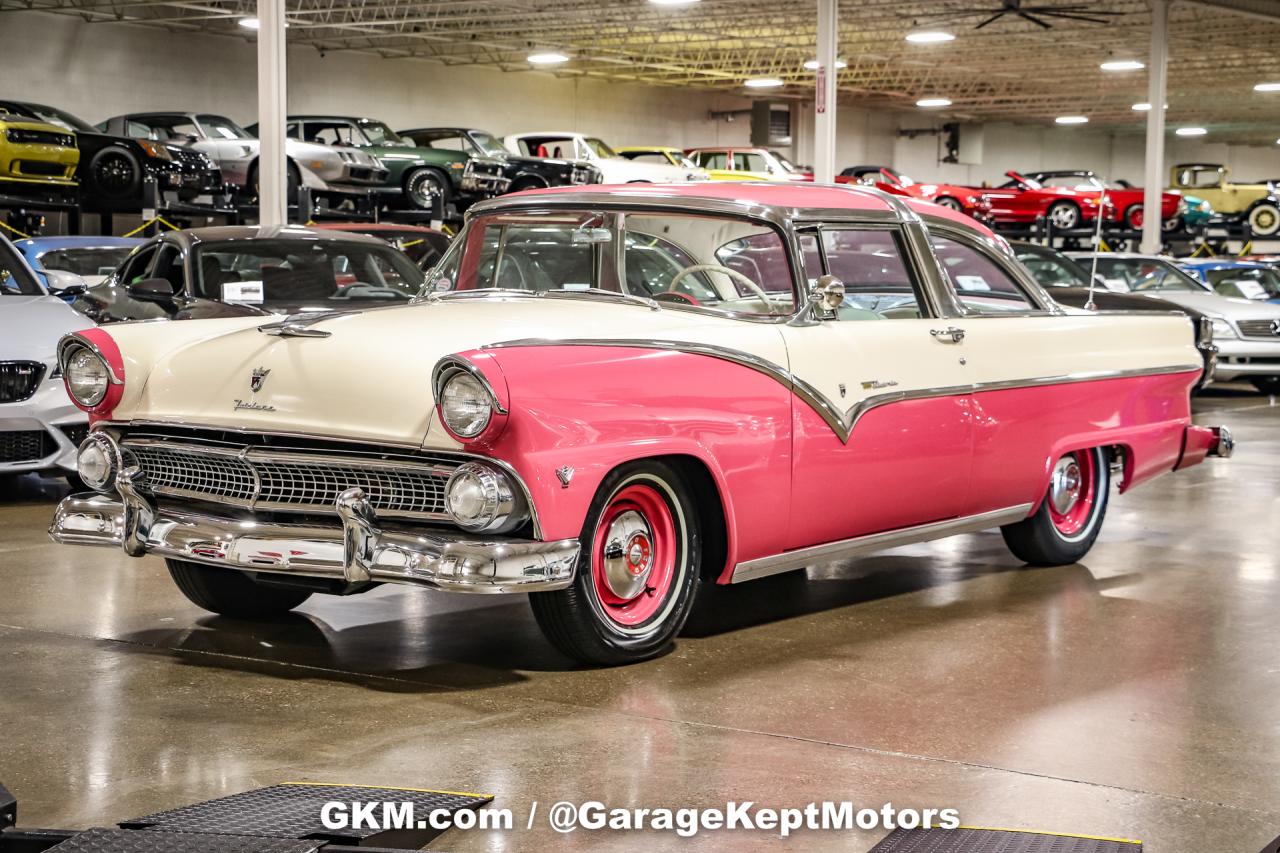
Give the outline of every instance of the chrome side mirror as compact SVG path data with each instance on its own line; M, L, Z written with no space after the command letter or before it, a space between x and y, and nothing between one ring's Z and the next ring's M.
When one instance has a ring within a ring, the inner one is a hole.
M819 277L810 293L810 302L816 314L823 319L836 319L838 310L843 304L846 292L844 283L834 276L828 274Z

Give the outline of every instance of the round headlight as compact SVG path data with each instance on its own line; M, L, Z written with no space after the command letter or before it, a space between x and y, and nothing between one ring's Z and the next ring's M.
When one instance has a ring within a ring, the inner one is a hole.
M480 434L488 425L492 416L491 397L479 379L467 371L459 370L446 381L441 391L440 410L445 426L455 435L464 438L472 438Z
M524 511L517 511L520 503L510 480L504 472L483 463L468 462L457 468L446 485L446 510L455 523L467 530L475 532L503 532L511 530L524 521Z
M106 364L97 354L85 347L78 347L66 361L65 378L68 391L75 401L85 407L93 407L102 401L106 395L109 385L109 372Z
M82 481L91 488L101 492L109 491L114 485L117 466L115 448L108 439L100 435L92 435L82 443L77 455L77 473Z

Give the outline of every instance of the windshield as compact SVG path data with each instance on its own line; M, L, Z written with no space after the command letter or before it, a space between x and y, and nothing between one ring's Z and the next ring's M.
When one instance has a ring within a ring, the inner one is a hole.
M56 249L45 252L38 256L39 264L43 269L64 271L90 278L110 275L129 254L132 250L133 246L119 247L84 247Z
M1200 283L1172 264L1156 258L1116 258L1101 256L1097 258L1097 271L1103 278L1109 289L1140 292L1161 291L1194 292L1204 292L1206 288ZM1093 263L1088 259L1082 259L1080 263Z
M618 154L600 139L593 137L588 137L583 140L587 147L591 149L598 157L605 158L615 158L619 156Z
M677 214L588 211L492 214L475 218L466 228L428 278L428 288L438 293L463 295L467 291L496 289L541 294L576 293L585 297L640 297L675 307L693 307L748 315L789 316L795 305L789 257L781 235L770 227L738 219Z
M775 150L770 150L768 153L780 164L784 171L789 172L795 172L799 171L795 165L779 152Z
M1280 296L1280 274L1269 268L1208 269L1205 274L1215 291L1225 296L1258 300L1269 300Z
M225 117L213 115L198 115L197 120L207 136L213 139L254 139L248 132Z
M359 122L360 127L371 143L377 145L407 146L411 147L413 143L396 133L387 125L379 121L365 119Z
M25 295L41 295L43 290L26 265L6 241L0 241L0 296Z
M22 104L18 112L29 114L45 122L70 130L78 132L94 133L98 132L95 128L73 115L57 109L35 104Z
M1021 248L1015 248L1015 255L1041 286L1052 287L1079 286L1086 288L1089 284L1087 271L1070 258L1055 252L1042 252Z
M199 244L193 251L192 265L197 277L195 292L203 298L220 301L259 304L306 302L336 309L353 300L407 300L420 290L424 276L406 255L392 247L334 240L292 239L258 239Z
M474 130L469 133L470 140L484 153L490 156L505 157L507 153L506 150L495 136L485 131Z

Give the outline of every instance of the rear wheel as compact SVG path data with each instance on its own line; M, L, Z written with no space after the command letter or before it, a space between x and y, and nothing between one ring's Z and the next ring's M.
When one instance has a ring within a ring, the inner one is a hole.
M439 196L442 210L450 201L450 188L448 180L444 175L432 169L424 168L412 171L405 177L403 187L406 200L414 209L432 210L435 198Z
M545 635L566 655L587 663L611 665L638 661L658 654L668 646L685 622L699 585L702 542L689 484L676 468L657 460L623 466L609 475L596 494L580 538L581 552L573 585L563 590L530 594L534 614Z
M309 591L259 584L241 571L174 559L166 559L166 566L179 589L191 602L204 609L225 616L240 618L262 618L280 615L298 607L310 597Z
M1081 212L1079 207L1071 201L1059 201L1050 206L1046 214L1048 220L1055 229L1062 230L1069 230L1077 228L1081 222Z
M1097 537L1104 517L1109 494L1109 471L1107 454L1101 447L1067 453L1055 462L1048 489L1039 509L1028 519L1000 528L1006 543L1016 557L1031 565L1054 566L1076 563L1087 554Z
M1143 228L1144 220L1144 213L1142 204L1135 204L1128 208L1125 213L1125 222L1130 229L1139 230Z

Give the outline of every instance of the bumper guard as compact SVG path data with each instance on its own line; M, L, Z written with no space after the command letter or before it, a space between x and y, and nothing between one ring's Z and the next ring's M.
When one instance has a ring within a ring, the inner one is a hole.
M434 530L407 532L382 529L375 511L361 488L344 491L335 503L341 526L263 522L247 514L241 517L207 515L161 506L137 488L141 473L135 467L122 472L116 482L119 497L90 493L68 496L58 506L48 533L58 543L122 547L131 557L152 554L248 571L339 579L349 583L388 582L475 593L543 591L565 588L572 582L579 549L578 539L554 541L469 539L464 534Z

